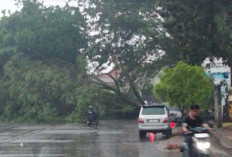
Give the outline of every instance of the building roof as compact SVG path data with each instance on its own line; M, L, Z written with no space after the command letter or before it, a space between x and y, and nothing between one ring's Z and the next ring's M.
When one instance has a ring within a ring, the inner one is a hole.
M107 73L105 73L101 74L97 77L106 83L110 85L114 85L114 80L108 75L111 75L115 80L119 79L121 72L121 70L117 68L115 68L113 69Z

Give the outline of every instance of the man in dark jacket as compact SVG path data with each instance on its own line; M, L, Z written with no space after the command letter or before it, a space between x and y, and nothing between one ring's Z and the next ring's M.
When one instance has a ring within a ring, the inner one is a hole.
M94 110L92 106L89 106L89 108L87 114L87 123L90 124L93 122L96 122L97 121L97 117L98 115L96 111Z

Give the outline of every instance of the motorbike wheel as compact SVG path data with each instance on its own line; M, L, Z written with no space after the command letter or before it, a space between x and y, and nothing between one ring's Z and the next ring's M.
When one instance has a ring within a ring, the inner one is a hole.
M94 129L98 129L99 127L99 123L98 122L94 122L93 127Z
M91 122L87 121L87 126L90 127L91 126Z
M101 128L100 127L100 123L98 121L97 123L97 129Z

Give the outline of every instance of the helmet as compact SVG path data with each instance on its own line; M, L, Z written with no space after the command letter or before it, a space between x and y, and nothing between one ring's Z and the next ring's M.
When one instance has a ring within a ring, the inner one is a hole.
M89 108L90 109L94 108L90 105Z

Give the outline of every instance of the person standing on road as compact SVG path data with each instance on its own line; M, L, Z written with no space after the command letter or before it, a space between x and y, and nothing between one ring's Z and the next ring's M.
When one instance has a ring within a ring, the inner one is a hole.
M97 121L98 113L94 110L92 106L90 105L88 109L87 116L87 122L88 124L94 122L96 122Z
M212 130L209 126L208 124L204 123L203 119L199 116L200 110L200 109L199 105L194 104L196 105L191 105L190 107L190 111L187 117L184 119L182 129L183 133L188 133L189 131L189 127L194 128L198 127L202 127L206 128L210 133ZM186 135L184 135L184 141L187 145L188 148L187 148L191 153L192 141L192 136Z

